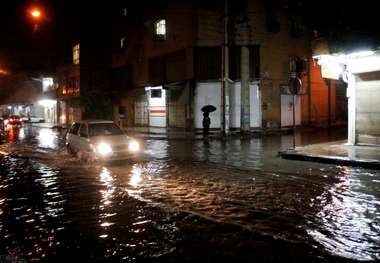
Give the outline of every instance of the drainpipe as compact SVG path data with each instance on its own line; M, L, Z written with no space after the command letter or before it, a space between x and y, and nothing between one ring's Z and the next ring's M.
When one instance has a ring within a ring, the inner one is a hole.
M249 132L250 128L250 90L249 81L250 77L249 66L249 48L246 46L242 46L241 49L241 111L240 122L241 132Z

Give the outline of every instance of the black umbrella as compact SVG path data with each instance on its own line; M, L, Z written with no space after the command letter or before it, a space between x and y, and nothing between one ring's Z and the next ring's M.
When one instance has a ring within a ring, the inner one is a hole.
M216 110L216 107L212 105L206 105L202 107L201 110L201 111L206 112L212 112Z

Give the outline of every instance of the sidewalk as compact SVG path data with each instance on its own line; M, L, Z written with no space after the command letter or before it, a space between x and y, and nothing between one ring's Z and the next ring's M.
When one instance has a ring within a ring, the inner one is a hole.
M126 127L122 129L129 135L146 139L184 139L192 140L197 139L202 140L203 136L202 132L195 132L187 131L184 129L177 128L143 127ZM220 138L220 131L215 132L211 131L209 136L212 138Z
M336 141L327 143L313 144L301 147L296 147L296 150L290 149L279 153L285 159L317 162L351 166L358 166L373 169L380 169L380 146L351 145L347 145L347 141Z
M127 132L129 135L147 139L173 139L196 140L203 140L204 138L202 129L197 129L194 131L187 131L184 129L179 128L141 127L126 127L122 129ZM256 137L259 135L265 135L277 133L279 134L288 133L292 130L290 129L281 129L262 129L252 130L248 133L243 134L238 130L230 130L228 136L229 138L246 137ZM219 129L211 129L209 133L209 138L214 139L224 139Z

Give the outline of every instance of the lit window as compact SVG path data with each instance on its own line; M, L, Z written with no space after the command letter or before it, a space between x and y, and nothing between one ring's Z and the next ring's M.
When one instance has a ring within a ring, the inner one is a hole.
M127 17L128 13L128 12L127 8L123 8L122 11L123 16Z
M166 35L166 20L162 19L158 20L155 24L155 31L157 36L162 37L164 38Z
M42 80L42 84L43 92L46 92L52 89L54 83L53 82L53 78L49 77L47 78L43 78Z
M120 47L122 50L126 48L126 37L122 37L120 40Z
M79 64L80 62L80 45L78 44L74 46L73 47L73 64Z

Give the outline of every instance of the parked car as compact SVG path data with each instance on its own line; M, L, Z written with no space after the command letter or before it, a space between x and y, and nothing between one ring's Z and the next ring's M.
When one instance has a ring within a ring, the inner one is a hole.
M73 123L66 136L66 147L69 154L77 154L88 160L121 160L126 159L131 156L132 153L136 153L140 151L140 145L138 141L126 135L113 121L99 120L87 120Z
M22 127L22 120L20 116L16 115L9 115L4 121L4 126L7 128L18 128Z

